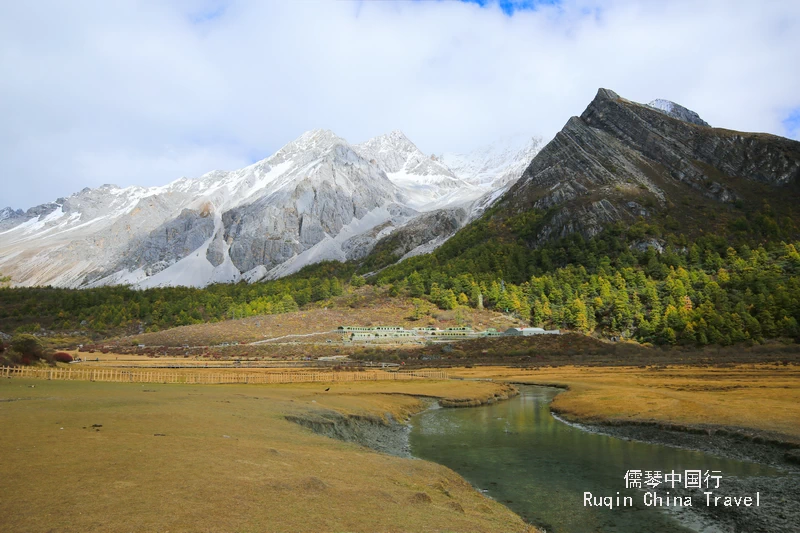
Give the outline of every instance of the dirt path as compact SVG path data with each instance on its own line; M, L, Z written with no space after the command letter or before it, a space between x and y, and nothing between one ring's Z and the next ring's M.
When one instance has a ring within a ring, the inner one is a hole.
M335 329L330 331L319 332L315 332L304 334L290 334L272 338L248 343L248 345L256 345L268 343L276 341L281 339L306 337L323 335L336 333Z

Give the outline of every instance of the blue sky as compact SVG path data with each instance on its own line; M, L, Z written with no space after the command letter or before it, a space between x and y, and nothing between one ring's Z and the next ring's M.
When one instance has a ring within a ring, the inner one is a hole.
M183 176L196 177L215 169L236 169L267 156L311 128L327 128L354 143L399 128L426 153L469 150L502 137L519 134L553 136L572 115L579 115L601 86L637 102L666 98L691 108L714 126L800 137L800 69L786 67L800 64L800 2L583 0L504 2L403 1L357 2L340 1L266 2L258 0L119 0L112 2L0 2L0 142L0 171L4 186L0 206L26 208L100 184L159 186Z
M800 140L800 106L791 111L787 117L783 121L783 125L785 129L787 136L796 140Z

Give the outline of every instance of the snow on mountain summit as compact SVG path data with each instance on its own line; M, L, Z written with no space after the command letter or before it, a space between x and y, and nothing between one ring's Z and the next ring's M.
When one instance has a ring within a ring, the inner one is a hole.
M647 107L657 110L669 116L687 122L703 126L709 126L709 124L700 118L700 116L695 112L671 101L662 99L656 99L647 104Z
M429 156L420 151L401 131L395 130L389 133L375 137L363 143L354 146L355 150L386 173L390 180L400 188L408 199L409 206L421 211L427 211L458 203L467 202L481 195L480 190L463 181L435 156Z
M450 169L439 163L435 159L425 155L399 130L395 130L389 133L375 137L363 143L355 145L354 149L365 158L373 162L382 170L388 174L403 172L419 175L437 175L455 177Z

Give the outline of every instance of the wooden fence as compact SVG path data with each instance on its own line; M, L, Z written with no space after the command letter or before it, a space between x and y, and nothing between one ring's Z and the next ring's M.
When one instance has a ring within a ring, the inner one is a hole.
M140 370L72 368L0 367L0 377L34 378L52 380L66 380L112 382L208 384L250 384L330 382L379 381L391 381L425 379L448 379L447 372L436 370L401 371L392 372L380 371L346 372L264 372L260 373L224 372L175 372Z

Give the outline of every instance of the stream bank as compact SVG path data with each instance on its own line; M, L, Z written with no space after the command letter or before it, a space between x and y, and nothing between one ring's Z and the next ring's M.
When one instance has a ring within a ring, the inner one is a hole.
M411 458L409 439L410 428L407 424L399 422L389 413L385 414L385 420L377 416L345 415L335 411L324 411L320 410L301 415L286 415L285 420L298 424L311 430L318 434L343 441L356 443L376 451L400 457Z

